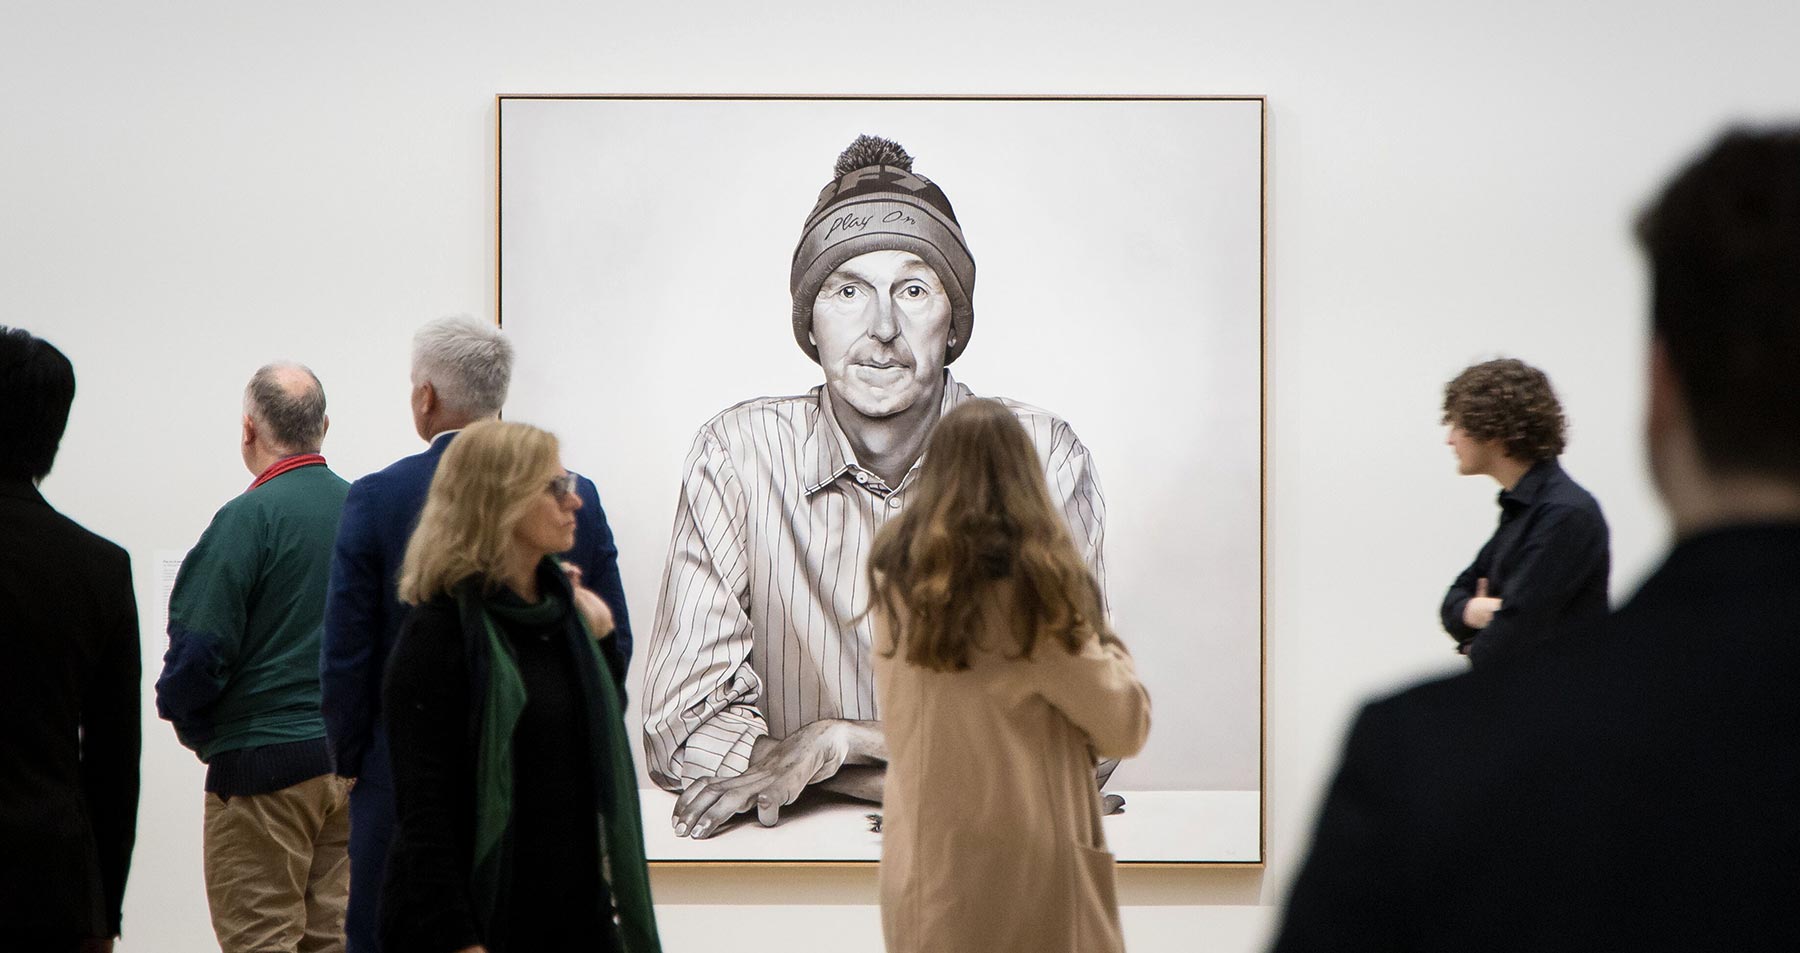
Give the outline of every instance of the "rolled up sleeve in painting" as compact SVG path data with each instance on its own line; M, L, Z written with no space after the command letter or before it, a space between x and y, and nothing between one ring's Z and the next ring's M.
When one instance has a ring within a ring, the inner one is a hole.
M704 430L695 442L684 469L681 494L652 636L645 686L645 745L649 772L658 785L676 791L698 779L744 773L756 740L768 733L767 723L756 707L763 688L749 661L755 637L747 610L749 582L744 496L722 447Z

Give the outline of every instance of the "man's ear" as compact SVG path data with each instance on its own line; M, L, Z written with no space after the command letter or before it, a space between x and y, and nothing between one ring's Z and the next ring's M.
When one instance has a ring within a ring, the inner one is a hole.
M330 419L328 415L325 415L322 419L321 429L320 434L321 442L329 429Z
M1667 347L1660 335L1653 335L1649 348L1646 414L1646 428L1649 435L1667 434L1676 427L1685 425L1687 414L1681 394L1680 379L1669 357Z
M242 445L247 448L255 445L257 434L256 423L250 415L246 414L242 416Z

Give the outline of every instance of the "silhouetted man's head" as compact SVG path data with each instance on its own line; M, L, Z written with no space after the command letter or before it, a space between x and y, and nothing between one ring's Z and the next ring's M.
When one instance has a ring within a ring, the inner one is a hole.
M75 378L71 362L57 348L21 329L0 327L0 478L41 481L50 471L67 423L75 389Z
M1716 478L1754 477L1800 487L1800 127L1731 130L1677 176L1639 220L1638 235L1651 265L1655 373L1667 376L1667 387L1684 413L1701 466ZM1651 438L1653 459L1660 439L1653 379Z

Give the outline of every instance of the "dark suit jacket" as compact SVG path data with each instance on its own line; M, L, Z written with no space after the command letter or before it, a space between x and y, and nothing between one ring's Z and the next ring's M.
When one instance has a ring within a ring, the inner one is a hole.
M126 551L54 511L28 482L0 481L0 947L32 939L66 944L81 936L112 936L120 931L122 897L134 841L139 787L141 661L136 607Z
M357 778L369 770L379 779L387 778L386 764L364 765L380 725L380 688L384 667L409 608L397 600L396 585L406 546L422 510L435 469L455 433L438 436L427 449L353 482L344 504L333 559L321 653L322 709L339 773ZM576 547L562 557L581 568L584 582L608 604L616 623L615 635L602 641L603 652L612 668L622 697L632 645L629 617L617 563L617 550L594 484L584 476L576 482L583 506L577 513Z
M1515 663L1425 684L1368 706L1350 732L1340 773L1327 794L1310 856L1294 884L1276 951L1661 950L1800 950L1800 524L1714 530L1681 543L1633 599L1584 638L1556 642Z

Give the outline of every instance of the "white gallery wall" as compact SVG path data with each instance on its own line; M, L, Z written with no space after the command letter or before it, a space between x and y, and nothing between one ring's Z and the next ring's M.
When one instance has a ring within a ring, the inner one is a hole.
M203 950L211 943L199 865L202 770L148 706L161 651L153 554L190 545L216 508L248 483L234 446L240 388L256 365L281 357L308 362L327 385L333 420L325 454L352 479L418 447L406 409L407 342L418 323L448 313L493 314L495 93L596 92L1266 94L1269 98L1266 870L1131 869L1120 874L1127 940L1133 950L1258 950L1301 853L1347 717L1362 697L1458 665L1434 619L1441 590L1487 536L1494 485L1456 477L1437 417L1442 382L1472 360L1519 355L1551 373L1574 424L1566 466L1600 498L1613 524L1616 598L1653 566L1666 534L1641 468L1638 430L1645 284L1627 234L1634 211L1674 164L1729 118L1800 118L1800 7L1788 2L1660 3L1179 3L647 4L53 3L17 0L0 11L0 322L47 336L75 361L80 387L60 459L42 491L54 505L131 550L146 629L144 785L137 852L126 902L126 953ZM870 870L701 869L657 873L666 949L880 949ZM1019 142L1016 160L1055 163L1057 142ZM1144 373L1163 372L1176 355L1143 353ZM1142 317L1123 313L1095 316L1095 332ZM631 354L593 353L596 371ZM634 606L646 634L653 606Z

